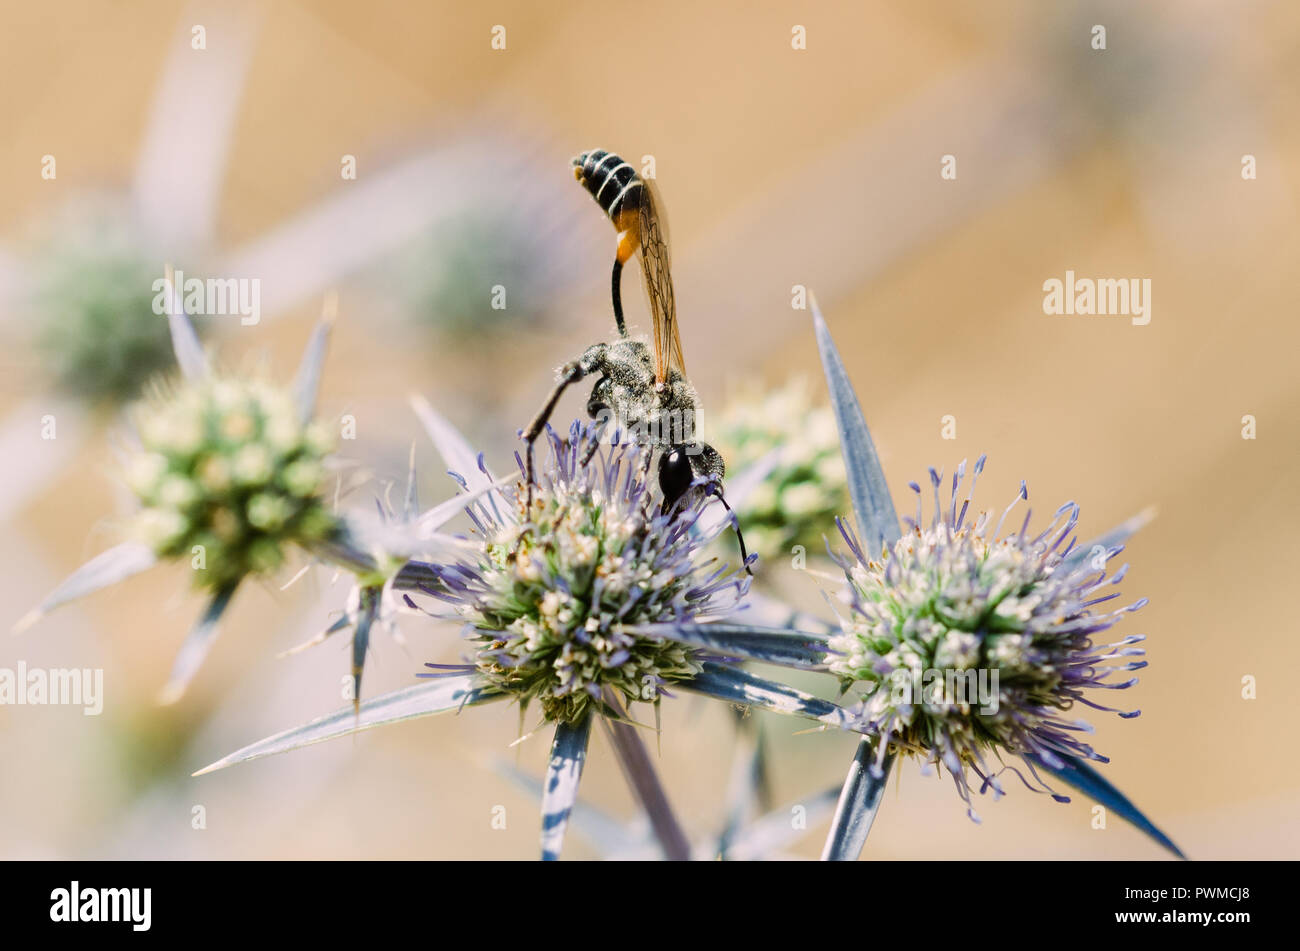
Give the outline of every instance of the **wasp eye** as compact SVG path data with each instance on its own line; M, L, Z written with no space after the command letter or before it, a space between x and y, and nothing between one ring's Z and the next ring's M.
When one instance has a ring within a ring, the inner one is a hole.
M679 447L675 447L661 454L659 465L659 482L666 507L671 507L685 494L694 480L695 474L688 455Z

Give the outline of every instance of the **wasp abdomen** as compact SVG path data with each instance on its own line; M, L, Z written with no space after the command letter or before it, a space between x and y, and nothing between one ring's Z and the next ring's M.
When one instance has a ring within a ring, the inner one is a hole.
M634 226L645 192L645 186L634 167L616 154L598 149L582 153L573 160L577 177L621 232Z

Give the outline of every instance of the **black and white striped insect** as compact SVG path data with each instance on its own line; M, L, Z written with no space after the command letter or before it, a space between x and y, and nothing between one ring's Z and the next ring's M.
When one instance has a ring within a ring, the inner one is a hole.
M566 388L588 377L596 377L586 410L601 428L615 424L625 436L645 446L644 466L647 473L655 451L659 450L658 479L666 511L672 509L693 487L722 499L721 481L726 469L720 454L694 434L699 397L686 376L671 277L669 247L655 187L616 153L598 149L584 152L573 159L574 174L614 223L618 235L611 287L617 339L592 345L578 358L559 368L555 387L537 415L521 434L526 444L525 470L528 508L531 517L534 479L533 446ZM623 265L639 251L652 324L652 347L628 335L621 302L620 284ZM743 538L739 539L742 557L746 559Z
M642 273L653 319L656 381L666 378L668 365L674 366L685 376L684 361L676 317L667 240L656 189L651 181L640 176L632 166L617 155L603 150L591 150L573 159L575 177L590 193L614 224L618 237L611 281L611 291L616 325L620 336L626 336L620 286L623 265L639 250L641 254Z

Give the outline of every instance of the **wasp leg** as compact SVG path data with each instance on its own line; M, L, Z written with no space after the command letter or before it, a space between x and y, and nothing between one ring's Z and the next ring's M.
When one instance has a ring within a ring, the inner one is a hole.
M545 427L558 402L566 388L584 378L588 372L580 361L573 361L562 367L559 372L557 383L543 406L522 434L526 447L525 461L526 493L525 521L531 521L534 480L534 442Z
M609 425L609 418L603 418L598 420L595 426L590 433L589 443L580 460L580 467L587 467L602 442Z
M642 444L644 451L644 456L641 461L641 480L646 487L641 513L643 518L648 518L653 494L650 488L650 470L655 451L655 445L653 441L648 441Z

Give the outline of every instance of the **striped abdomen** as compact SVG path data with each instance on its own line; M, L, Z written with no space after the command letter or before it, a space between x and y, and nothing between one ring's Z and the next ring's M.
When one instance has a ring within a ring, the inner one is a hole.
M646 195L646 187L633 166L614 153L598 149L582 153L573 160L575 175L611 219L618 231L635 233L642 203Z

